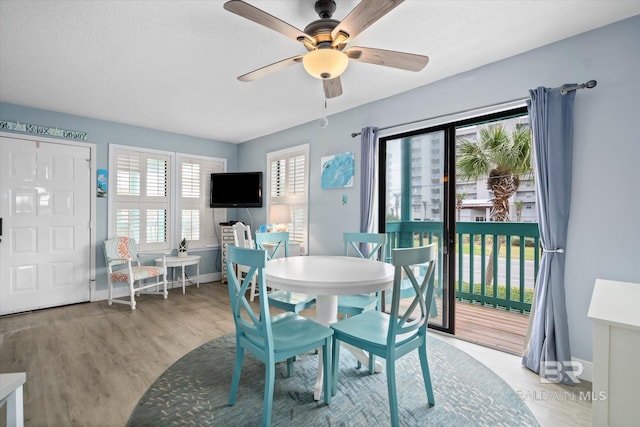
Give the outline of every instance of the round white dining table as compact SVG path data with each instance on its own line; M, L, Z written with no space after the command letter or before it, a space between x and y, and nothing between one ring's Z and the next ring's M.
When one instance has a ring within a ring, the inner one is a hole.
M393 284L394 274L393 266L383 262L353 257L339 256L300 256L296 257L280 258L268 261L265 271L266 286L282 290L316 295L316 320L323 325L328 326L337 321L338 295L362 294L375 292L391 288ZM314 391L314 400L319 400L322 387L322 363L319 357L319 369ZM366 353L354 347L347 347L364 366L368 366L368 357ZM377 361L375 370L380 372L382 365Z

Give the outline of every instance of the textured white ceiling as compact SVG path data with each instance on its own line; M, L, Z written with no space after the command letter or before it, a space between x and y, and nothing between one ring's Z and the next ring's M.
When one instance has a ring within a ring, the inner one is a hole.
M224 10L222 1L164 1L0 0L0 101L229 142L238 143L316 119L322 114L323 95L321 82L307 75L302 66L297 65L250 83L238 82L237 76L288 57L306 52L303 46L277 33ZM453 0L439 1L407 0L357 37L351 44L423 54L430 56L430 64L418 74L375 65L352 62L342 77L344 95L328 101L328 115L399 93L640 13L640 1L624 0ZM313 0L246 0L251 4L301 29L316 18ZM341 20L358 2L354 0L337 0L335 19Z

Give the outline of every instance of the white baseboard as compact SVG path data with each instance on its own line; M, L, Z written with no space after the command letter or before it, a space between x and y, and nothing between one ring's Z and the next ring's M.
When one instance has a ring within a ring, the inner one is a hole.
M582 374L577 377L581 380L592 382L593 382L593 362L588 361L577 358L572 358L573 361L579 362L583 365L583 370Z
M90 302L108 300L108 288L99 290L95 290L95 280L91 286L91 295ZM199 277L199 283L207 283L221 280L222 276L221 272L214 273L202 274ZM113 298L118 298L127 297L129 294L128 286L122 285L120 286L114 287L113 294ZM196 277L192 277L187 281L185 282L185 286L195 286ZM181 287L181 282L169 282L168 289L172 288Z

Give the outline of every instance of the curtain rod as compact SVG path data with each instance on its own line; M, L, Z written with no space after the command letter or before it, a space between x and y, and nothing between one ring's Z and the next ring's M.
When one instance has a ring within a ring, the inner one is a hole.
M490 104L484 106L440 115L412 121L394 125L378 128L379 131L395 128L417 123L446 117L459 114L462 114L495 106L500 104ZM563 86L560 94L565 95L570 91L586 88L591 89L597 85L597 80L590 80L585 83L569 86ZM524 101L530 99L528 97L527 97L513 99L502 103L501 104L508 104L520 101ZM361 132L355 132L350 135L353 138L361 134Z

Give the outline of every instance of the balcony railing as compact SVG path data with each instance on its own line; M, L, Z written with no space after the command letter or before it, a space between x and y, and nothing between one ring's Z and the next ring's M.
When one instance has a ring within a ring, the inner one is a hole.
M456 277L455 286L457 299L524 313L530 311L534 285L539 266L540 254L539 232L537 223L467 222L456 222ZM400 247L413 247L436 242L442 254L442 223L434 221L387 221L386 226L388 241L385 257L389 260L392 249ZM442 256L440 256L437 271L439 284L443 279ZM487 277L488 270L493 270L492 277Z

